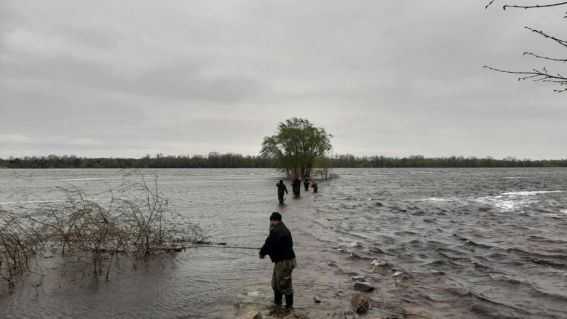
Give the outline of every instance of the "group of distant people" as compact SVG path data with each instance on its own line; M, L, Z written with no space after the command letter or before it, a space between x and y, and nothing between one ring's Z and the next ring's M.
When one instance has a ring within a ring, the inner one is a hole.
M289 194L286 186L281 179L276 185L278 194L278 199L280 204L284 204L284 198L285 194ZM302 182L297 175L291 183L293 195L296 198L300 197L301 187ZM312 188L314 193L318 193L318 186L317 182L313 179L309 179L308 177L304 177L303 182L304 188L307 193L310 187Z

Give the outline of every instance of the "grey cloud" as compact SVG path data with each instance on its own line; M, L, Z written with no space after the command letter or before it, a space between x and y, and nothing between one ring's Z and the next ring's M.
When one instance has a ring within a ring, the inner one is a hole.
M156 66L140 72L134 76L122 76L115 74L114 70L106 66L82 61L78 61L71 57L58 56L56 57L40 58L26 57L27 63L15 65L7 69L5 74L18 78L42 80L46 82L75 85L80 84L87 87L116 92L126 93L139 96L183 99L187 101L198 100L217 102L225 102L238 101L265 92L269 92L269 88L254 79L242 76L227 76L215 78L205 78L202 74L202 66L197 64L193 65L182 61L161 66Z
M508 68L547 65L521 56L528 49L556 56L558 48L521 29L528 24L562 34L566 21L552 11L483 10L483 3L446 1L284 1L233 1L226 3L177 1L152 2L128 1L115 2L57 1L0 1L0 136L11 136L11 144L0 144L0 158L12 155L62 153L95 156L140 156L150 153L192 154L212 151L257 152L263 136L272 134L277 122L293 116L305 116L335 135L334 150L338 153L405 155L421 153L428 156L453 155L544 157L565 158L565 95L552 94L550 87L529 82L516 82L513 77L481 69L486 64ZM14 143L15 136L26 137L29 143Z

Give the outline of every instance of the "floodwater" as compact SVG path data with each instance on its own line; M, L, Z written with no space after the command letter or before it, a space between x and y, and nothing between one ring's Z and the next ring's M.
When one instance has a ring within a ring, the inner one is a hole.
M268 231L268 217L272 211L280 211L294 237L298 266L294 274L297 308L316 317L324 318L348 308L355 275L362 275L377 288L370 296L374 302L370 315L397 318L567 318L567 169L337 169L338 179L320 183L319 194L303 193L300 199L288 198L284 206L278 206L275 186L278 176L274 171L261 169L171 169L143 171L158 174L161 188L171 207L202 227L209 240L237 246L260 247ZM94 284L87 278L64 275L55 257L41 262L44 276L32 274L21 281L14 291L0 293L0 318L233 318L248 305L268 305L271 300L271 264L267 259L260 260L255 250L204 247L189 250L144 265L126 266L111 274L110 281ZM7 210L44 201L64 200L57 186L70 184L95 192L119 182L121 173L117 170L0 170L0 207ZM318 296L323 302L314 305L313 296Z

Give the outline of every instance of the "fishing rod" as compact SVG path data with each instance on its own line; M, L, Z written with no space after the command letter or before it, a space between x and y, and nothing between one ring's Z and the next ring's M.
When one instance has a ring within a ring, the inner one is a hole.
M262 248L258 247L238 246L233 246L214 244L199 244L195 245L187 247L188 248L196 248L205 247L212 248L231 249L242 249L255 250L259 250Z
M237 249L260 250L261 248L259 247L243 246L227 245L226 243L222 242L217 243L205 241L198 241L187 247L185 248L194 248L205 247L216 248Z

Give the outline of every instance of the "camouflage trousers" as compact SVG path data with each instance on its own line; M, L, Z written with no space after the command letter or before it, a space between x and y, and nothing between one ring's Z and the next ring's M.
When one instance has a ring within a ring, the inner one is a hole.
M293 294L292 281L292 273L293 269L297 266L296 260L294 257L293 259L285 260L274 263L274 267L271 285L274 291L286 295Z

